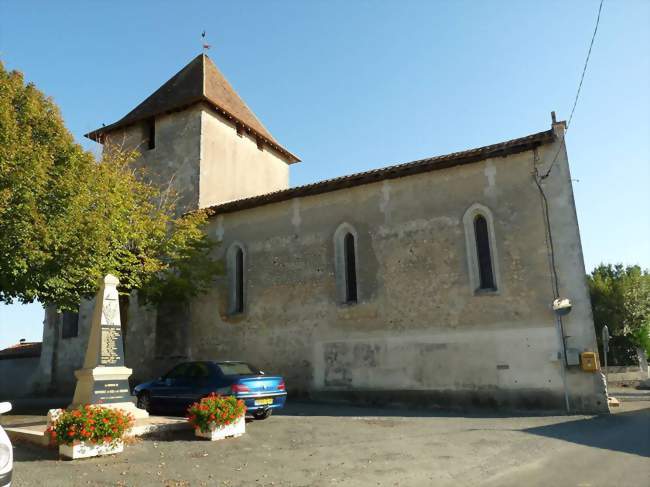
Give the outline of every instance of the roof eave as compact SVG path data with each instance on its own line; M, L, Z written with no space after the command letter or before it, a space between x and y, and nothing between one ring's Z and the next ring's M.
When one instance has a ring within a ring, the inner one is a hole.
M464 151L413 161L364 172L327 180L274 192L211 206L203 209L210 216L243 210L287 200L292 198L315 195L361 185L368 184L388 179L394 179L421 173L473 163L495 157L502 157L527 151L556 140L556 136L553 130L548 130L516 139Z
M269 139L233 115L205 96L202 96L192 101L169 109L162 112L139 117L126 121L123 119L85 134L83 135L89 139L99 143L103 143L103 137L110 132L131 126L153 117L178 111L190 107L199 103L206 103L215 108L222 116L243 126L248 131L288 159L287 164L293 164L301 161L298 157L274 141Z

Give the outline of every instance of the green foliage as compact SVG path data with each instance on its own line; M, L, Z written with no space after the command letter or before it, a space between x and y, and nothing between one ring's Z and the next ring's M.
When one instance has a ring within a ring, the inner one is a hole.
M601 264L588 276L588 280L598 340L600 341L602 326L607 325L613 338L610 343L613 363L622 365L634 361L634 348L641 347L650 357L650 273L646 270L642 270L639 266L607 265Z
M207 215L199 212L178 218L173 198L163 197L159 188L146 183L143 172L132 169L132 162L138 153L117 148L106 150L99 161L77 144L64 125L57 106L31 84L25 86L21 73L6 71L0 62L0 301L9 302L16 300L27 303L37 300L47 305L54 304L60 309L75 309L82 298L90 297L96 292L98 280L110 271L120 279L120 291L124 293L139 289L145 302L156 303L166 299L186 300L210 287L214 277L221 272L221 265L210 257L215 244L202 230Z

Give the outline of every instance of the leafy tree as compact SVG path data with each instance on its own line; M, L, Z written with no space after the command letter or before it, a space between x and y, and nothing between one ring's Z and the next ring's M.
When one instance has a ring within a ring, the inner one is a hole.
M58 309L76 309L81 299L90 297L96 292L98 280L110 271L120 279L122 294L139 289L145 302L156 303L166 299L187 300L210 287L214 276L221 272L221 264L210 257L215 244L201 229L207 218L201 211L177 217L174 198L162 198L160 189L146 183L143 172L134 170L130 163L138 153L107 149L99 161L78 145L64 125L56 105L31 84L25 84L19 71L8 72L0 62L0 300L9 303L15 300L26 303L37 300L46 305L56 305Z
M642 348L650 357L650 273L646 270L642 270L639 266L607 265L601 264L588 276L588 280L598 340L602 348L601 337L601 332L604 325L608 326L611 337L610 346L612 363L620 365L636 363L636 348Z

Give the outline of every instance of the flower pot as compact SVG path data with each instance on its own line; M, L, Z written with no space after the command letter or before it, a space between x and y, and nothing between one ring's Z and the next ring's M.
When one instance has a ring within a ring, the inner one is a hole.
M199 428L195 428L195 436L208 439L211 441L221 440L230 437L239 437L245 433L245 417L242 416L229 425L217 425L213 423L209 431L207 432L202 432Z
M71 459L87 458L96 456L116 454L123 451L124 447L123 441L121 440L109 443L88 443L76 440L71 445L61 444L59 446L59 454L64 457Z

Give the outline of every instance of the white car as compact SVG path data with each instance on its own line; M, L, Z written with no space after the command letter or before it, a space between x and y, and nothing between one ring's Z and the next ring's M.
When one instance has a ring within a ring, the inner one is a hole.
M0 425L0 487L10 487L13 468L13 451L11 443L3 428ZM10 402L2 402L0 405L0 414L10 411L12 407Z

